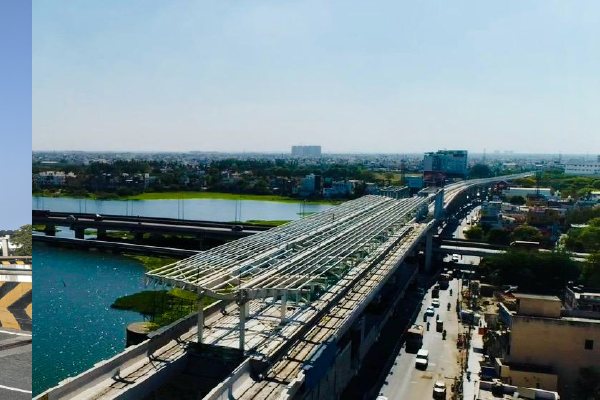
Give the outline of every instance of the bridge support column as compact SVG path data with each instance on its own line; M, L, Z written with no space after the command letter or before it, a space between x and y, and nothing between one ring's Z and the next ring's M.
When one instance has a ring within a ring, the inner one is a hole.
M249 305L247 301L242 301L239 305L239 348L243 355L245 350L245 327L246 319L249 313Z
M204 298L204 294L200 289L198 292L198 309L197 332L197 341L199 344L203 343L203 339L204 319L204 308L202 302L203 296Z
M431 268L432 251L433 243L433 234L429 232L426 236L425 257L425 272L429 272Z
M84 239L85 237L85 228L75 228L75 237L78 239Z
M283 290L281 295L280 316L280 325L286 324L285 323L287 307L287 290Z
M56 226L52 224L47 224L46 226L45 224L44 233L48 236L55 236L56 232Z
M97 228L97 239L100 240L105 240L107 237L107 233L105 228Z

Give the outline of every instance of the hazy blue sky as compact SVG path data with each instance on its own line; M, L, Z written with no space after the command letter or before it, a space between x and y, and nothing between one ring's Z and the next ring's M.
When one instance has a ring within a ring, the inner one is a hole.
M31 5L30 1L0 0L0 160L1 164L0 219L0 229L16 229L31 222L31 64Z
M524 152L600 153L600 1L402 1L244 0L186 1L116 0L92 1L68 0L36 0L34 5L33 56L33 149L146 150L288 151L291 144L321 144L326 152L408 152L463 147L472 151L514 150Z

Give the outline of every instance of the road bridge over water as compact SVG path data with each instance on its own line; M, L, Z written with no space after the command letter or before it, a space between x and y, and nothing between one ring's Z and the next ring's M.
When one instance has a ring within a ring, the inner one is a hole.
M39 397L44 399L77 398L86 399L143 398L153 392L163 398L197 398L199 393L210 399L225 398L334 398L339 396L377 336L383 319L390 317L387 311L375 318L366 311L379 302L381 289L392 284L400 297L417 273L416 258L421 241L425 243L425 270L430 266L436 223L467 190L499 180L513 179L522 175L456 183L441 190L434 189L409 199L394 199L378 196L366 196L295 222L225 244L148 273L148 278L156 284L180 287L217 300L214 304L175 324L151 335L150 339L72 379L64 382Z

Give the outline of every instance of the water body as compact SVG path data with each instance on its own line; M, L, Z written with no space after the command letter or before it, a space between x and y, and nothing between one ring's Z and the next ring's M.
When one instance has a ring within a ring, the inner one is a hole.
M129 258L103 253L87 252L51 247L36 242L33 251L33 266L35 274L33 333L35 339L33 343L33 392L34 396L70 376L74 376L88 369L101 360L110 358L124 349L126 336L125 329L129 323L143 320L139 313L129 311L111 309L110 306L117 297L134 293L144 290L151 290L153 286L145 287L143 278L145 270L139 262Z
M32 209L41 209L62 212L87 213L153 217L175 218L193 220L206 220L223 222L255 220L295 220L300 218L303 213L311 213L323 211L333 206L328 204L294 203L248 200L200 199L170 200L96 200L65 198L41 197L37 196L32 199Z

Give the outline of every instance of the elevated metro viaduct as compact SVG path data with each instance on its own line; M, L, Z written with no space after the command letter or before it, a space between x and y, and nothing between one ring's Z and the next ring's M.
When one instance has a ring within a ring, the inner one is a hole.
M418 271L415 261L406 263L416 254L420 242L425 241L425 269L431 261L432 240L437 222L443 218L444 211L464 190L491 183L494 179L463 182L413 198L399 200L378 196L366 196L304 219L226 244L148 273L148 278L159 284L184 288L218 300L210 306L153 334L145 341L40 395L40 399L72 398L77 399L139 399L151 395L163 398L203 398L212 399L239 398L334 398L338 397L377 338L379 329L390 316L391 308L384 308L375 318L368 310L379 303L385 293L396 292L392 302L397 303ZM505 180L520 176L494 178Z
M207 240L218 244L252 235L272 228L272 226L263 226L238 223L233 223L193 220L182 220L170 218L137 217L116 215L104 215L99 219L96 214L78 213L52 212L45 210L34 210L32 218L33 224L45 225L44 234L54 237L57 226L68 227L75 231L75 238L84 239L86 229L95 229L97 233L97 239L102 240L106 239L108 231L126 231L135 235L137 241L141 241L144 233L163 234L176 234L196 237L200 242Z

